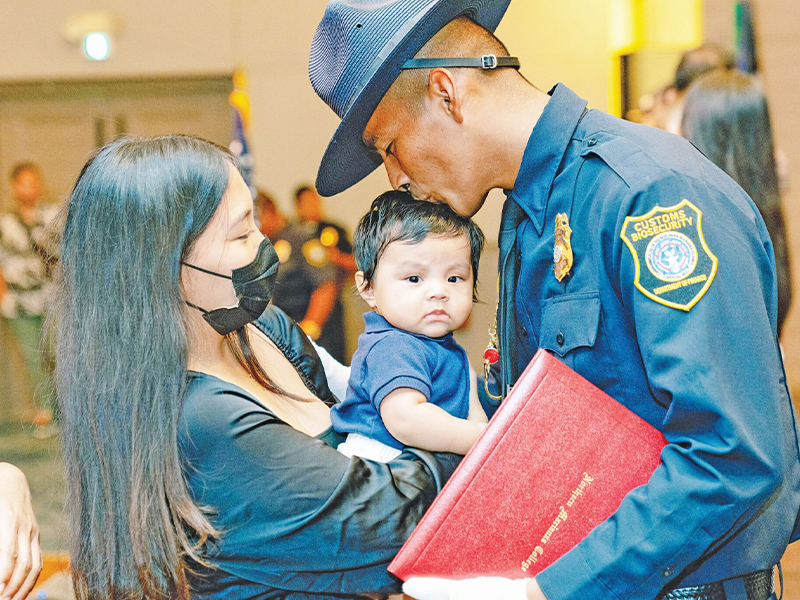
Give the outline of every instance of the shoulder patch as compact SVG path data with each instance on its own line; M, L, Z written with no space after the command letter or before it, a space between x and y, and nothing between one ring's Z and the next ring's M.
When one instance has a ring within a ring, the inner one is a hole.
M619 235L631 251L635 265L635 285L647 297L665 306L688 311L699 301L709 288L716 274L718 260L707 246L702 231L702 211L685 199L678 204L667 208L657 206L646 214L638 217L627 216Z

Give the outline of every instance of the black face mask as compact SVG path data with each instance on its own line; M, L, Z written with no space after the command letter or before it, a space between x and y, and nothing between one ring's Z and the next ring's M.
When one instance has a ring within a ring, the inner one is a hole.
M215 276L231 280L238 302L237 306L207 311L187 301L189 306L202 312L205 320L221 335L225 335L240 328L261 316L272 298L280 261L269 239L265 237L258 249L254 260L249 264L233 270L230 277L183 262L187 267Z

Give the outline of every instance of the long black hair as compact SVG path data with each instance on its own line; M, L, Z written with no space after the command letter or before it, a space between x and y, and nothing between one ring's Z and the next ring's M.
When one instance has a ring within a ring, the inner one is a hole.
M761 213L771 237L777 265L778 285L778 332L780 332L791 302L791 284L786 233L781 203L772 129L766 96L757 77L736 70L712 71L691 84L686 96L682 127L684 136L742 187L752 199Z
M220 205L228 183L232 156L224 149L200 138L173 135L155 138L121 138L102 147L83 167L69 199L63 236L55 310L52 321L57 332L57 384L66 466L71 533L72 570L78 598L188 598L187 559L203 563L199 550L209 537L217 534L201 507L195 504L184 481L178 446L178 422L186 387L188 350L186 308L180 287L180 266ZM242 330L230 335L229 343L245 343L239 361L248 369L255 363Z

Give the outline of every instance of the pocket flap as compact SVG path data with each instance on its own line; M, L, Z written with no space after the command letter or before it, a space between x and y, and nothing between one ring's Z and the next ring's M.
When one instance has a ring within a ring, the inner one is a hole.
M558 296L544 301L542 305L542 322L539 346L555 353L562 357L577 347L592 347L595 342L599 325L600 309L599 292L590 292Z

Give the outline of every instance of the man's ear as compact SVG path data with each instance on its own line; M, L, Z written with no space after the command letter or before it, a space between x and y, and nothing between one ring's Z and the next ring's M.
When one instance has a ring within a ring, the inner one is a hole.
M363 271L357 271L355 274L355 281L356 287L359 293L364 300L371 308L375 309L374 291L372 285L365 279Z
M440 107L459 124L463 122L463 79L457 82L452 72L444 68L435 68L430 71L428 83L427 94L428 99L436 106Z

